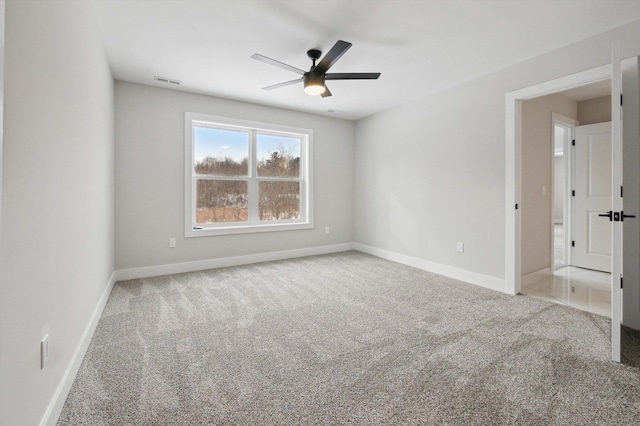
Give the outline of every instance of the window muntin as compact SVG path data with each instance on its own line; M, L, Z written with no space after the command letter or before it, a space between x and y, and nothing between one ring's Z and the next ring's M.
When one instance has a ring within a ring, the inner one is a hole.
M312 131L260 123L256 123L190 113L185 113L185 120L185 179L185 237L308 228L312 227L311 168L311 153Z

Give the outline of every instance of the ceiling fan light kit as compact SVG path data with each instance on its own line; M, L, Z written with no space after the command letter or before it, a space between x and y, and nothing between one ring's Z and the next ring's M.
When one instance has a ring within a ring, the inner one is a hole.
M325 80L377 79L381 73L326 73L337 61L353 44L339 40L316 66L316 61L321 57L322 52L316 49L307 50L307 54L313 63L309 71L305 71L287 64L281 62L256 53L250 57L257 60L291 71L302 76L302 78L277 84L270 86L264 87L263 90L272 90L301 82L302 80L305 93L312 95L320 95L323 97L333 96L326 85Z
M312 95L319 95L325 92L325 86L324 75L318 75L307 73L303 77L304 89L305 93Z

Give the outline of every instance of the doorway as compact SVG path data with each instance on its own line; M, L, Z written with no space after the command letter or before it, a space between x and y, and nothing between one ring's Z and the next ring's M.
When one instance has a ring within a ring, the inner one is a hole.
M640 92L638 82L639 58L628 58L623 65L620 60L620 43L617 39L612 45L612 60L610 65L606 65L508 93L505 97L506 123L506 142L505 146L506 164L505 279L505 290L514 295L520 292L521 282L521 215L518 209L521 196L521 131L522 123L521 116L522 104L525 100L611 78L612 94L611 111L612 133L612 158L611 225L612 232L611 315L611 338L612 360L621 362L622 282L623 265L637 264L637 259L631 257L632 253L640 252L640 238L632 232L632 227L622 227L623 218L638 216L640 212L630 216L628 208L623 214L622 187L622 177L623 163L625 170L637 168L637 158L626 153L623 158L622 133L629 136L626 140L631 144L637 143L639 134L631 124L637 123L637 104L640 99ZM640 195L640 183L632 180L629 187L625 183L625 193L631 192L632 196ZM631 96L631 104L624 107L624 124L622 117L622 86L626 87L625 97ZM625 284L638 289L640 285L636 279L629 284L625 278ZM623 251L623 228L625 247ZM631 251L627 246L628 242L631 246Z
M609 79L611 75L611 65L602 66L508 93L505 97L505 103L506 119L505 123L506 135L505 154L506 158L505 203L506 212L505 221L505 291L510 294L515 295L521 291L521 249L520 242L522 233L520 211L522 190L521 185L522 149L520 141L522 130L522 105L525 100L563 91L601 81Z
M553 112L552 117L553 133L552 144L553 148L552 155L552 232L551 240L553 245L551 252L552 258L550 262L553 271L569 266L573 264L571 245L573 229L573 208L571 193L573 186L573 168L572 145L574 127L578 124L576 120Z
M597 217L609 209L608 205L599 210L584 201L599 201L603 194L607 203L611 190L611 156L610 129L601 129L610 125L610 80L600 82L527 100L522 103L522 128L521 135L522 163L521 228L522 268L521 293L610 317L611 303L610 274L593 270L608 270L610 263L611 245L608 220ZM576 263L575 252L582 255ZM584 126L578 126L583 122L590 123ZM600 266L604 257L605 267Z

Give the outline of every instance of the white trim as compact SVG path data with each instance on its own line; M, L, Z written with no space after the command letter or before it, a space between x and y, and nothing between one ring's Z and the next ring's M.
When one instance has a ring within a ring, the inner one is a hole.
M469 271L454 267L433 262L386 250L373 247L358 243L353 243L353 249L388 260L434 273L466 282L472 284L501 292L505 292L505 281L501 279Z
M552 198L551 209L552 225L550 231L551 235L550 264L553 269L556 270L569 265L573 265L573 252L569 243L573 238L573 198L571 194L573 187L573 148L571 141L574 136L574 128L579 125L578 121L555 112L552 112L551 122L552 142L552 150L553 154L551 172L552 170L551 189ZM556 180L555 171L555 157L562 156L564 193L563 201L563 217L560 221L563 225L563 242L564 260L562 264L558 265L555 264L555 230L554 225L557 223L555 219L555 211L556 207L555 198L556 191L555 184ZM563 127L565 131L563 140L562 153L555 152L555 126Z
M611 205L611 211L618 212L623 210L622 199L619 189L622 184L622 116L620 98L622 91L622 83L620 49L620 40L616 40L612 43L611 76L611 144L612 148ZM621 362L621 331L622 309L621 290L619 281L622 276L622 222L612 221L611 248L611 329L612 361Z
M520 292L521 280L520 212L521 172L521 105L524 100L558 92L568 89L611 78L611 68L610 63L599 67L507 93L505 97L505 156L506 160L505 171L505 289L508 294L516 294ZM518 210L514 209L516 204L520 205Z
M82 336L65 371L63 376L40 422L40 426L55 426L57 423L67 397L70 391L81 365L87 350L92 339L116 280L116 271L114 271L111 276L94 310Z
M273 252L260 253L256 254L178 263L117 270L116 275L116 281L120 281L189 272L226 267L289 259L354 250L369 254L388 260L456 279L472 284L498 291L505 292L505 285L504 280L497 278L421 259L386 250L373 247L358 243L345 243L339 244Z
M354 249L352 243L339 244L271 252L204 260L144 267L116 270L116 280L118 281L181 273L226 267L243 265L264 262L288 259L346 251Z
M560 114L555 112L552 112L552 117L553 123L557 123L566 127L575 127L579 125L578 121Z

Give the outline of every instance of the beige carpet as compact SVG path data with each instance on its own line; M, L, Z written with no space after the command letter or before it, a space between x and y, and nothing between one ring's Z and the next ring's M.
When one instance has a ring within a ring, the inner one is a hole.
M610 362L609 319L527 296L513 297L356 252L337 254L122 282L116 284L60 418L59 425L306 425L310 424L591 425L633 425L640 419L640 370Z

